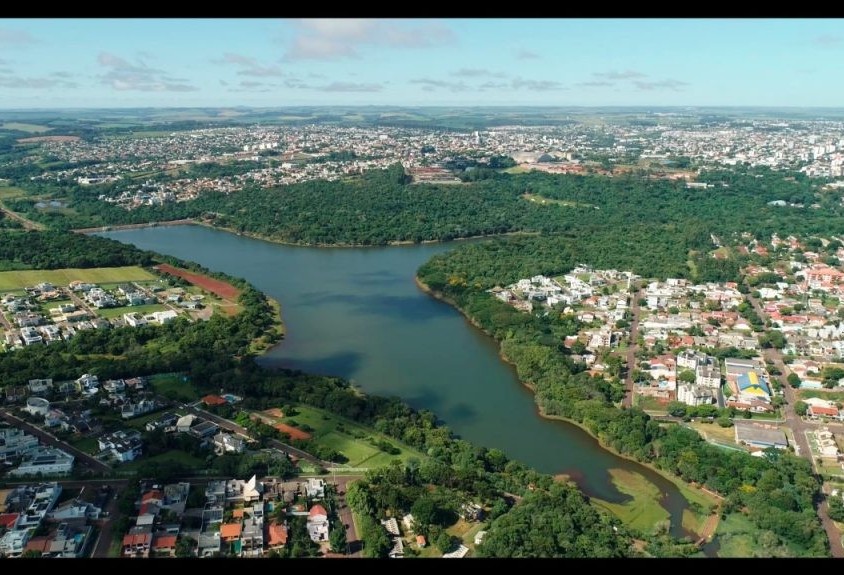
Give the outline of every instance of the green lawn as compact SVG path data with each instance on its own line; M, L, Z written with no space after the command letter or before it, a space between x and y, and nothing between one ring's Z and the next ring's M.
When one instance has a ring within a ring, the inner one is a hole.
M151 273L138 266L126 266L122 267L78 269L74 268L53 270L25 270L0 272L0 292L35 285L42 282L48 282L58 286L66 286L72 281L101 284L109 282L116 283L155 279Z
M835 391L811 389L802 389L797 392L800 398L800 399L815 398L820 398L836 402L840 401L844 402L844 391Z
M173 450L151 457L144 456L139 459L123 464L119 467L123 471L137 471L139 467L148 462L177 462L181 463L187 467L195 469L203 469L207 466L205 460L191 455L189 453L179 450Z
M195 400L199 398L200 394L191 381L184 381L182 374L158 374L151 376L150 381L155 392L169 399L186 402Z
M405 462L412 458L419 460L427 459L426 455L394 439L352 421L319 409L308 406L295 406L296 415L282 419L281 422L288 423L291 419L300 424L305 424L313 428L311 432L314 441L337 450L350 460L344 466L374 468L389 464L393 459L399 459ZM368 437L384 440L400 449L401 454L391 455L381 451L367 440Z
M0 186L0 200L8 198L14 198L23 196L27 193L24 190L18 187L10 186Z
M0 128L7 130L21 131L34 134L38 134L50 131L52 128L46 126L34 124L18 122L7 122L0 125Z
M662 495L660 489L640 474L621 469L609 469L614 484L621 492L630 495L633 499L625 503L612 503L595 498L591 499L595 504L615 515L626 525L645 534L651 533L659 522L670 520L670 513L658 503Z
M123 316L124 314L131 313L139 313L143 315L159 311L164 311L170 308L160 304L150 304L146 305L129 306L114 308L105 308L97 310L97 314L103 318L110 319Z
M89 437L81 437L77 439L71 438L68 443L80 450L86 453L95 454L99 452L97 438L88 436Z

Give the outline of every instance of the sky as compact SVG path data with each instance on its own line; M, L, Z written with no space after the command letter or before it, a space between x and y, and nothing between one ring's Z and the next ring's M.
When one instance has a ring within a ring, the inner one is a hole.
M372 105L701 106L844 107L844 19L297 19L11 19L0 19L0 109L159 107L275 107L309 105Z

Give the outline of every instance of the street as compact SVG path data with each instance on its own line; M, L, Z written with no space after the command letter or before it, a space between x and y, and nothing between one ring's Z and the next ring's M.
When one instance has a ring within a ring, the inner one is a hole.
M794 405L799 399L796 393L787 382L787 375L789 371L784 364L780 350L773 348L765 348L763 352L764 359L772 361L780 373L778 377L783 390L786 403L783 409L785 416L786 424L793 432L797 454L809 460L813 467L812 454L806 436L807 424L794 412ZM841 540L841 534L829 517L826 496L822 491L820 501L817 508L817 513L826 532L830 543L830 547L833 557L844 557L844 547ZM747 293L747 298L761 319L767 319L758 301Z
M627 373L625 379L625 394L621 404L628 408L632 407L634 391L633 371L636 369L636 353L638 349L637 343L638 335L638 328L640 311L639 300L642 296L642 291L640 289L631 295L631 310L632 318L630 326L630 340L626 358L627 364Z

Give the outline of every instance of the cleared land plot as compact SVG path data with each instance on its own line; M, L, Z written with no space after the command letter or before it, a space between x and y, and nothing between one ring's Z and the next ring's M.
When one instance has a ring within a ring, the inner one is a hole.
M542 205L558 205L568 207L585 207L589 208L594 206L590 204L582 203L566 200L562 200L547 198L538 194L525 193L521 197L528 201Z
M185 381L184 376L180 374L158 374L150 377L150 382L155 392L171 400L188 402L198 399L200 395L198 391L190 380Z
M20 188L12 186L0 186L0 200L4 199L20 197L25 195L25 191Z
M222 298L235 301L240 293L239 289L226 282L203 275L192 272L166 264L160 264L155 268L162 272L179 277L205 290L215 294Z
M29 143L52 142L74 142L82 139L78 136L64 135L56 135L54 136L41 136L24 138L16 140L20 143Z
M278 430L289 435L293 439L311 439L311 434L295 427L282 423L276 423L273 427Z
M179 450L172 450L155 456L147 457L145 456L130 462L120 465L119 470L124 471L132 470L137 471L141 466L151 462L163 463L168 462L178 462L190 469L205 469L207 465L204 459L198 458L186 452Z
M301 425L309 426L313 441L339 451L348 459L344 466L374 468L389 464L392 460L399 459L405 462L412 458L421 461L427 459L426 455L394 439L339 416L308 406L295 406L294 415L280 419L279 423L288 423L292 420ZM400 453L393 455L382 451L370 442L368 438L384 441L399 449ZM267 412L263 412L262 417L268 417Z
M698 421L688 423L688 426L695 430L708 441L713 441L738 447L735 442L735 431L734 427L724 428L715 423L705 423Z
M58 286L66 286L72 281L79 281L99 284L149 280L156 278L151 273L138 266L125 266L110 268L94 268L84 269L72 268L52 270L24 270L0 272L0 291L6 291L35 285L42 282L48 282Z
M813 389L803 389L798 391L799 399L816 398L820 398L835 402L844 402L844 391L832 391Z

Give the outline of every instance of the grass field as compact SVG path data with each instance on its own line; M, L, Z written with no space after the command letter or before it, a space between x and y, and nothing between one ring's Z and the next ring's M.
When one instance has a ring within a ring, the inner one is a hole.
M840 391L832 391L812 389L804 389L797 392L800 398L800 399L815 398L820 398L836 402L840 401L844 402L844 392Z
M69 443L78 449L86 453L92 454L96 454L99 450L97 439L94 437L89 436L87 437L82 437L70 440Z
M25 191L20 188L12 186L0 186L0 200L4 199L20 197L25 195Z
M48 282L58 286L66 286L72 281L79 281L96 284L125 282L155 279L154 275L138 266L123 266L125 267L80 269L74 268L51 270L25 270L0 272L0 291L6 291L33 285L43 282Z
M735 431L734 427L724 428L716 423L703 423L699 421L696 421L685 424L696 431L707 440L711 439L725 444L735 445Z
M198 391L190 380L184 381L182 374L157 374L150 377L150 382L155 392L169 399L186 402L198 399L200 395Z
M658 487L639 474L621 469L609 469L614 485L622 492L629 495L634 499L622 504L612 503L598 499L591 499L597 505L615 515L626 525L647 534L652 532L657 523L668 520L670 516L669 512L658 503L662 495Z
M170 308L160 304L151 304L147 305L129 306L124 307L97 309L97 314L102 317L109 319L122 316L127 313L139 313L143 315L159 311L165 311Z
M43 133L51 130L51 128L46 126L41 125L17 122L7 122L0 125L0 129L19 131L37 134Z
M341 417L319 409L308 406L295 406L296 414L284 418L279 421L287 424L291 420L310 426L313 430L311 433L315 442L337 450L349 459L344 466L374 468L387 465L396 458L405 462L410 459L425 460L427 456L412 448L373 430ZM378 449L367 440L368 437L384 440L401 450L401 454L391 455Z
M639 394L634 394L634 405L639 408L646 411L651 411L663 413L667 413L666 406L667 405L652 397L643 396Z
M136 470L141 466L148 462L179 462L189 468L196 469L202 469L206 468L206 464L205 460L193 456L186 452L179 450L172 450L152 457L143 457L121 465L120 469L124 471L131 470Z

